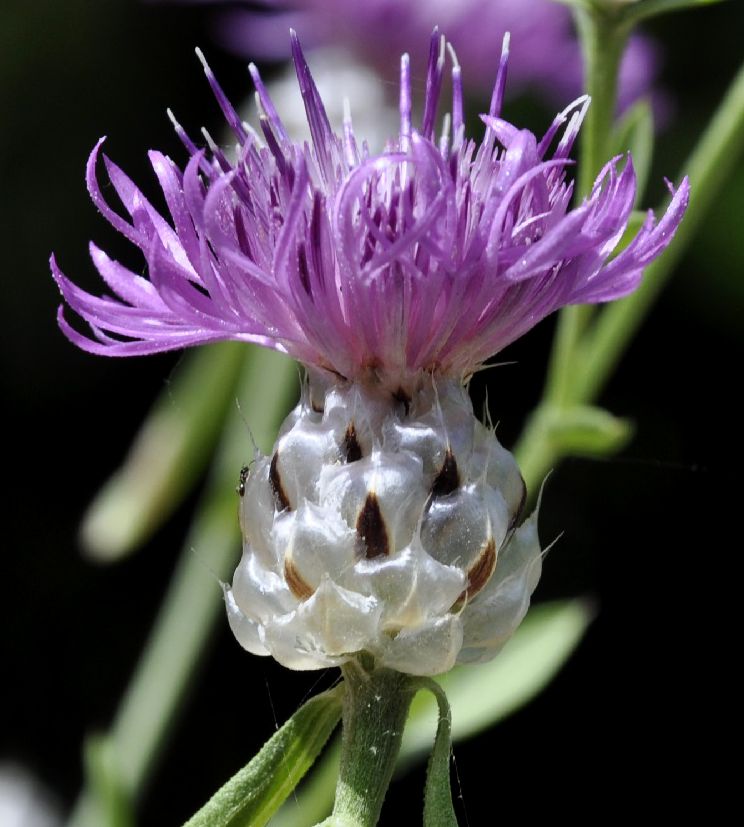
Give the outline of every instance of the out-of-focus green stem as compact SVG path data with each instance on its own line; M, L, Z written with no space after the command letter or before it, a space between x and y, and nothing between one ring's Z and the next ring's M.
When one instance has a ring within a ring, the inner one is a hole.
M107 480L88 509L81 530L83 547L93 559L109 562L119 559L137 548L171 513L204 470L219 439L228 408L235 395L235 389L245 357L245 346L233 341L206 346L185 355L150 412L135 439L122 466Z
M532 412L514 448L514 455L519 467L531 500L535 498L543 479L560 456L558 447L553 439L547 424L549 419L548 408L544 406L540 406Z
M582 346L582 371L576 378L576 397L587 401L597 395L616 365L625 348L643 320L650 307L673 271L675 265L686 250L744 149L744 64L736 76L725 97L695 149L682 168L682 173L689 175L691 186L690 202L685 216L669 249L647 269L642 283L632 295L606 308Z
M565 407L572 402L572 386L575 378L576 366L575 356L583 333L591 319L593 307L574 305L562 308L557 321L556 330L549 362L544 393L544 404L556 407Z
M260 448L269 452L281 420L286 413L297 388L297 369L295 364L284 356L260 349L253 349L246 358L242 376L238 387L242 413L236 409L230 415L212 467L207 486L148 643L127 689L107 739L119 787L130 802L136 800L157 759L220 612L223 597L217 580L228 579L238 558L240 545L235 488L239 468L253 454L247 425ZM90 791L84 791L70 821L76 827L108 827Z
M577 8L575 14L582 49L587 92L591 98L591 103L581 131L581 161L579 170L577 195L582 198L589 194L596 176L609 157L617 98L617 84L620 62L629 36L629 28L618 21L617 17L600 11Z
M670 248L647 269L643 282L635 293L605 309L574 350L570 360L565 363L566 376L571 380L570 401L578 404L591 402L601 390L651 305L673 270L675 264L684 253L744 149L744 65L738 72L710 124L682 169L691 179L691 198L687 213ZM554 435L548 423L560 407L547 400L540 405L529 419L515 449L515 454L529 488L534 491L549 470L565 453L565 447Z
M582 198L589 194L596 176L609 156L617 96L617 78L620 62L628 37L628 28L618 26L616 19L597 10L576 8L575 15L583 51L587 89L591 102L581 132L581 160L577 185L577 197ZM583 331L591 318L593 309L585 306L565 307L559 315L555 340L549 364L544 398L550 405L563 406L571 403L571 386L574 379L575 361L574 357Z

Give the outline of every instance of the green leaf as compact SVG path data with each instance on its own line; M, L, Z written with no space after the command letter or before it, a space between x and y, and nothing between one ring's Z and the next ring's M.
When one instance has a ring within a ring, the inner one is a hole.
M310 824L317 824L330 814L332 810L340 763L340 737L335 737L334 742L326 749L322 760L304 780L292 798L285 803L271 820L271 827L306 827Z
M234 401L236 383L250 347L239 343L229 342L204 347L185 355L143 423L122 465L106 482L88 509L81 528L83 546L89 556L99 561L111 562L126 556L144 542L167 518L183 499L206 466L219 435L229 406Z
M669 12L711 5L722 2L724 0L636 0L636 2L625 2L619 12L619 19L624 25L634 26L646 19ZM616 6L622 4L617 0L613 0Z
M550 439L558 446L560 455L604 456L620 450L632 436L633 428L629 421L617 417L603 409L590 406L575 406L569 408L557 409L547 415L547 425Z
M654 133L653 113L650 103L646 98L636 102L623 116L614 133L612 155L631 153L637 181L636 198L636 205L641 203L645 192L653 155Z
M576 599L535 606L502 652L493 660L484 664L458 667L435 679L445 691L452 710L453 740L458 741L474 735L490 727L527 703L548 684L578 645L593 617L592 608L587 601ZM420 693L414 700L404 736L399 766L409 765L429 749L436 711L429 698Z
M452 801L450 775L451 741L451 710L445 694L434 680L424 680L421 687L428 689L434 694L438 704L439 716L434 745L428 765L425 791L423 823L424 827L457 827L457 821Z
M341 718L343 690L343 683L333 689L314 697L302 706L269 740L251 762L228 781L183 827L260 827L266 824L312 764Z

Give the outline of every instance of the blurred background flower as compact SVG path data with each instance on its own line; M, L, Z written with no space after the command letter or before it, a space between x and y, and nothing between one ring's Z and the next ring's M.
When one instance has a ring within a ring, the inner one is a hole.
M0 823L5 827L59 827L62 823L57 802L53 801L50 795L26 769L18 765L8 764L0 764Z
M156 394L166 387L180 355L110 361L81 354L62 338L53 319L59 296L47 273L49 251L64 248L66 267L91 291L99 288L85 248L89 237L134 268L141 266L113 230L109 232L88 200L82 173L89 150L106 133L114 157L137 181L148 182L147 149L154 147L184 160L164 110L169 105L191 132L204 123L217 136L223 116L211 100L191 47L202 44L229 95L237 101L250 93L244 58L233 58L208 41L213 9L113 0L37 0L32 11L23 0L6 0L0 9L0 101L5 118L0 137L4 295L0 374L6 419L2 630L3 695L0 757L26 765L69 808L82 780L81 740L86 732L107 726L131 673L172 572L197 495L192 495L142 552L113 567L95 567L81 556L77 533L84 508L121 458ZM741 364L744 244L739 228L744 192L744 164L738 163L691 250L600 399L612 410L635 419L636 435L620 456L608 461L567 460L551 475L542 505L541 532L547 541L564 532L547 562L535 600L590 594L601 608L597 620L569 665L545 693L497 729L455 748L463 799L473 825L492 804L494 775L513 801L529 800L531 817L597 818L596 797L602 794L613 810L636 811L645 792L644 811L668 815L707 794L700 776L714 751L704 740L714 726L694 711L711 709L725 667L708 645L719 635L719 593L703 582L703 554L734 546L716 527L721 483L715 467L739 432L738 409L713 366ZM184 725L176 732L141 802L141 825L176 823L190 815L294 710L315 680L245 656L224 623L192 687ZM677 173L740 63L744 3L725 4L657 20L647 30L666 55L660 82L678 102L674 127L661 136L649 181ZM480 375L472 385L478 409L488 388L501 442L510 447L540 392L551 331L547 323L504 352L504 360L517 362ZM527 92L508 104L505 115L538 130L553 113ZM393 799L403 823L417 819L423 770L415 770ZM632 778L612 767L622 752L634 755ZM204 565L204 588L216 587L208 567L208 549L195 548ZM245 454L235 458L235 474L251 452L247 432ZM654 205L663 195L655 183L646 202ZM421 86L424 57L412 55ZM240 400L250 422L254 400ZM397 59L385 77L397 82ZM157 200L157 182L147 193Z
M369 0L357 3L340 0L266 0L262 2L226 2L222 0L150 0L156 2L209 4L215 11L210 23L217 40L236 55L282 62L286 56L287 31L291 27L300 32L305 49L345 48L360 61L391 81L391 96L396 96L396 68L401 53L409 52L415 65L425 65L429 34L436 24L466 60L467 72L463 75L467 93L490 94L499 59L501 39L507 30L511 35L509 94L527 90L560 105L580 93L582 85L582 61L569 7L549 0L402 0ZM659 68L659 47L648 37L634 36L622 64L619 105L621 109L651 89Z

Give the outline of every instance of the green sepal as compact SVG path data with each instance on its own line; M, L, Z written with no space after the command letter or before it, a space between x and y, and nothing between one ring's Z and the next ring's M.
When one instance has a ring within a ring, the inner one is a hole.
M654 140L654 124L652 108L648 99L641 99L634 103L623 116L614 130L612 155L631 153L636 176L636 206L641 203L645 192L652 161Z
M183 827L263 827L289 795L315 760L341 718L344 685L340 684L333 689L316 696L304 704L266 743L256 756L218 791Z

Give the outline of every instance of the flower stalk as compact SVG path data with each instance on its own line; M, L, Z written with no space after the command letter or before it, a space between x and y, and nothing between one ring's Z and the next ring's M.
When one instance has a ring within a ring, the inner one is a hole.
M377 824L386 792L392 776L411 702L420 682L416 678L387 668L375 668L373 663L355 659L342 667L346 688L342 717L343 727L340 770L336 790L336 798L332 816L324 824L335 827L373 827Z

